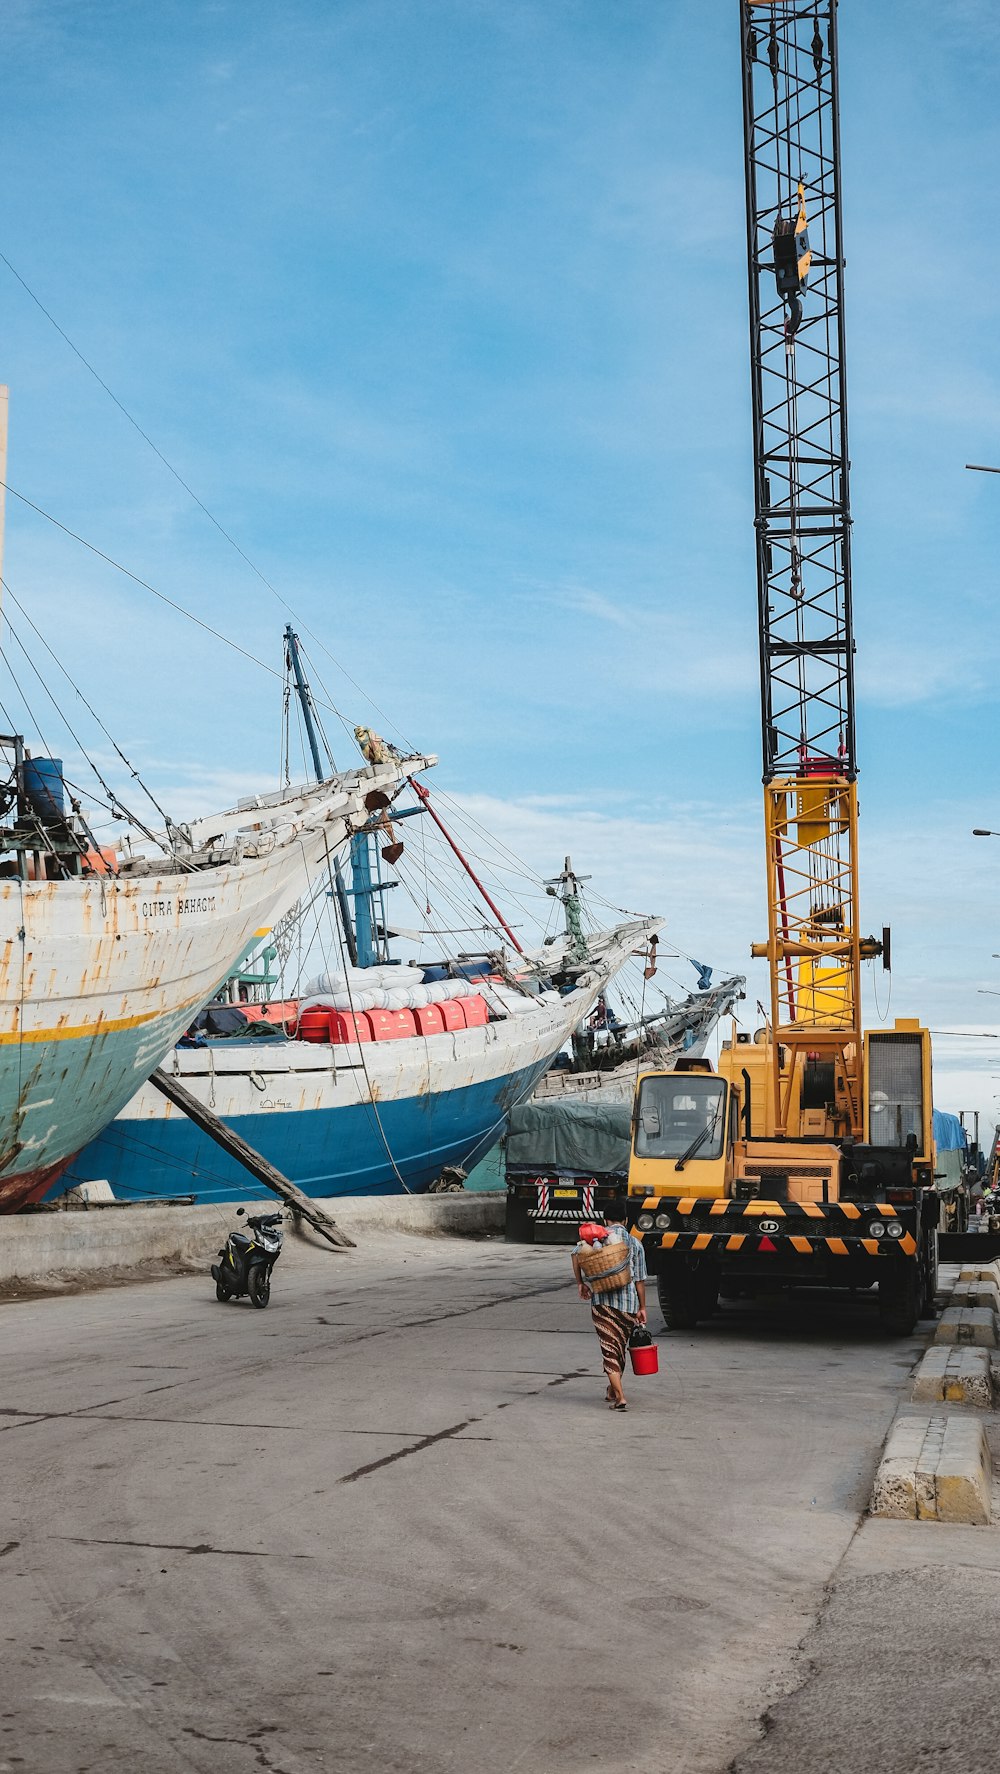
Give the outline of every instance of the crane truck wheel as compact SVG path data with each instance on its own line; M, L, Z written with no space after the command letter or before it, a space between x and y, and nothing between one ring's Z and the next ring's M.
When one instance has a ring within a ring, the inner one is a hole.
M720 1297L721 1281L718 1265L702 1262L695 1274L696 1308L699 1319L709 1318L718 1310Z
M699 1277L697 1272L678 1265L657 1275L657 1296L667 1330L683 1330L696 1328L699 1318L703 1315L699 1293Z
M894 1262L878 1279L878 1307L881 1324L890 1335L907 1336L913 1331L919 1317L924 1291L924 1272L922 1262L913 1261Z

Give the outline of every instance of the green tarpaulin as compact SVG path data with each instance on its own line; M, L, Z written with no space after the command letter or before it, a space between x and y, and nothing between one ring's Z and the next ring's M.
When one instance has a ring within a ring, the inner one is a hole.
M631 1108L627 1103L604 1104L600 1103L551 1101L530 1103L515 1107L511 1113L507 1141L507 1165L522 1168L626 1175L629 1163Z

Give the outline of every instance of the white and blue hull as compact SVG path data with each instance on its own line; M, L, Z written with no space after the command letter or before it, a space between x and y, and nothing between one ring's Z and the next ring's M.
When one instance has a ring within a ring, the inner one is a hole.
M38 1201L77 1154L130 1100L237 964L302 895L327 858L367 816L367 796L398 787L402 763L351 771L313 789L289 790L213 816L205 844L197 825L183 828L188 841L154 863L128 858L118 873L58 880L5 877L0 882L0 1213Z
M310 1197L399 1193L404 1185L415 1192L426 1189L446 1164L470 1168L496 1141L510 1105L529 1095L548 1064L546 1060L512 1074L422 1096L401 1098L379 1104L384 1143L368 1105L343 1105L226 1117L228 1124ZM85 1178L107 1178L117 1198L125 1200L194 1194L200 1202L242 1201L267 1197L267 1191L185 1117L138 1131L118 1119L80 1155L63 1180L65 1187Z
M622 926L597 940L593 968L570 994L535 999L519 1014L459 1032L366 1044L329 1046L297 1041L216 1040L201 1048L177 1048L165 1066L200 1100L308 1195L320 1198L426 1189L447 1164L469 1170L499 1138L512 1105L528 1096L614 972L655 925L652 921ZM106 1178L118 1198L135 1200L193 1194L203 1203L249 1199L267 1192L152 1086L145 1085L111 1124L75 1160L59 1186Z

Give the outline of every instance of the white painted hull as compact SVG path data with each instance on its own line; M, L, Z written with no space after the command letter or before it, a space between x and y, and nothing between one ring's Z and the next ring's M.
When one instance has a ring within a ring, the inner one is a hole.
M315 1196L425 1188L446 1162L470 1168L497 1138L511 1106L528 1095L618 968L657 925L653 920L623 925L599 941L592 971L567 996L545 995L521 1014L460 1032L355 1045L323 1045L297 1041L213 1041L205 1047L176 1049L166 1067L201 1101L303 1189ZM74 1164L66 1182L105 1177L119 1196L195 1193L202 1200L242 1199L253 1192L249 1179L153 1087L146 1084Z
M399 765L360 769L332 785L259 812L239 808L219 820L243 834L219 847L231 860L185 870L163 863L162 872L38 882L4 879L0 884L0 1211L39 1199L64 1165L113 1118L162 1059L241 958L311 885L328 852L368 817L363 800L375 787L392 792L403 771Z

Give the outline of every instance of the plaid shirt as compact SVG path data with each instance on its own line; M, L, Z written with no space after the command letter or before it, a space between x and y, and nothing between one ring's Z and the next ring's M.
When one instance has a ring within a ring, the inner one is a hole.
M630 1278L622 1287L592 1295L593 1299L624 1314L631 1316L636 1316L641 1308L636 1283L647 1280L647 1268L642 1244L629 1234L623 1226L616 1226L611 1229L607 1243L628 1241ZM582 1240L575 1248L582 1253L591 1247Z

